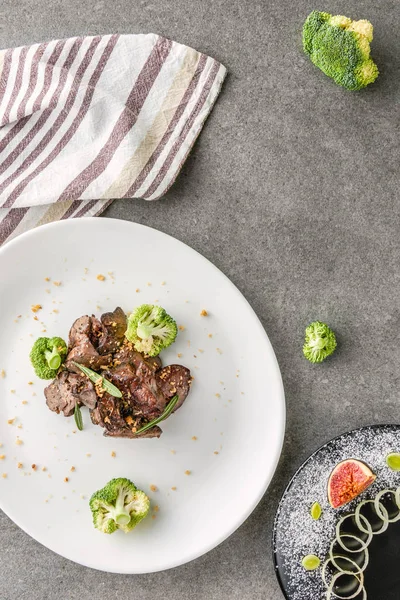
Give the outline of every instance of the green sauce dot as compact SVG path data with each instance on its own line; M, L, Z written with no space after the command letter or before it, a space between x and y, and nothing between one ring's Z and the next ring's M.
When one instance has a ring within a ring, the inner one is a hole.
M400 471L400 454L398 453L390 453L386 458L386 462L388 467L394 471Z
M311 517L315 520L317 520L321 517L322 511L321 505L317 502L315 502L312 506L310 510Z
M320 565L320 559L315 555L310 554L310 555L305 556L302 560L302 565L307 571L311 571L317 569Z

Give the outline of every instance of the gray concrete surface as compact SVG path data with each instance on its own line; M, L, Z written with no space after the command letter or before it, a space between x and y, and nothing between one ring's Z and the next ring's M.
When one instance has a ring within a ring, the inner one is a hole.
M120 32L157 32L210 54L222 61L230 70L223 92L176 184L161 202L116 201L106 215L147 224L177 237L207 256L237 284L259 314L277 353L285 385L288 413L286 439L282 458L272 485L253 515L232 537L212 552L190 564L165 573L132 577L97 573L60 558L33 541L2 514L0 521L0 600L101 600L133 598L143 600L282 600L271 561L270 540L275 509L287 481L300 463L321 443L347 429L374 422L400 422L399 362L400 298L399 112L399 5L397 0L332 1L317 5L309 0L170 0L66 0L0 0L0 47L78 34ZM303 19L314 8L371 20L376 28L372 52L383 74L370 89L356 94L340 89L311 65L301 51L300 32ZM340 346L334 358L322 366L311 366L301 356L303 329L314 318L325 320L337 331Z

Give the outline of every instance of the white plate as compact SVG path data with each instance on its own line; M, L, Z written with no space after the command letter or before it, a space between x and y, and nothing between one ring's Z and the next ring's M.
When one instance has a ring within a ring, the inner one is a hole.
M64 557L93 568L116 573L146 573L170 568L197 558L223 541L249 516L265 492L276 467L283 442L285 418L284 394L278 365L269 340L251 307L232 283L206 259L182 243L162 233L140 225L111 219L76 219L44 226L15 239L0 250L0 366L7 374L0 382L0 452L6 456L0 462L0 491L0 505L7 515L33 538ZM160 439L138 440L104 438L100 427L92 425L87 410L83 410L85 431L77 432L74 420L48 411L42 391L46 383L36 378L27 358L34 339L41 335L66 337L73 320L81 315L109 311L119 305L127 312L140 303L159 302L186 329L180 332L176 343L162 354L164 364L176 362L189 366L195 378L191 392L183 407L161 426L164 432ZM88 503L89 496L113 477L128 477L151 496L153 514L128 535L118 532L108 537L93 528ZM38 303L44 308L35 314L30 307ZM98 281L97 274L105 274L106 281ZM210 316L199 316L204 308Z

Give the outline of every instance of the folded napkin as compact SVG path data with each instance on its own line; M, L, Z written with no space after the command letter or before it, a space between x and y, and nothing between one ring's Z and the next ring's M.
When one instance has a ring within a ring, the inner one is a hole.
M217 97L226 73L225 67L215 60L190 48L154 34L142 35L114 35L73 38L0 51L0 244L30 228L56 220L74 217L99 215L116 198L142 198L154 200L162 196L174 181Z

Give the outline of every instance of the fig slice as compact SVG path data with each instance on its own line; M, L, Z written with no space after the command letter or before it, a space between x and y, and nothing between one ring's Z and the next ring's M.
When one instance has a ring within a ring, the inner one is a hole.
M371 485L375 481L376 476L366 464L356 459L348 459L339 463L333 470L328 481L328 497L330 504L333 508L338 508L348 503L359 495Z

